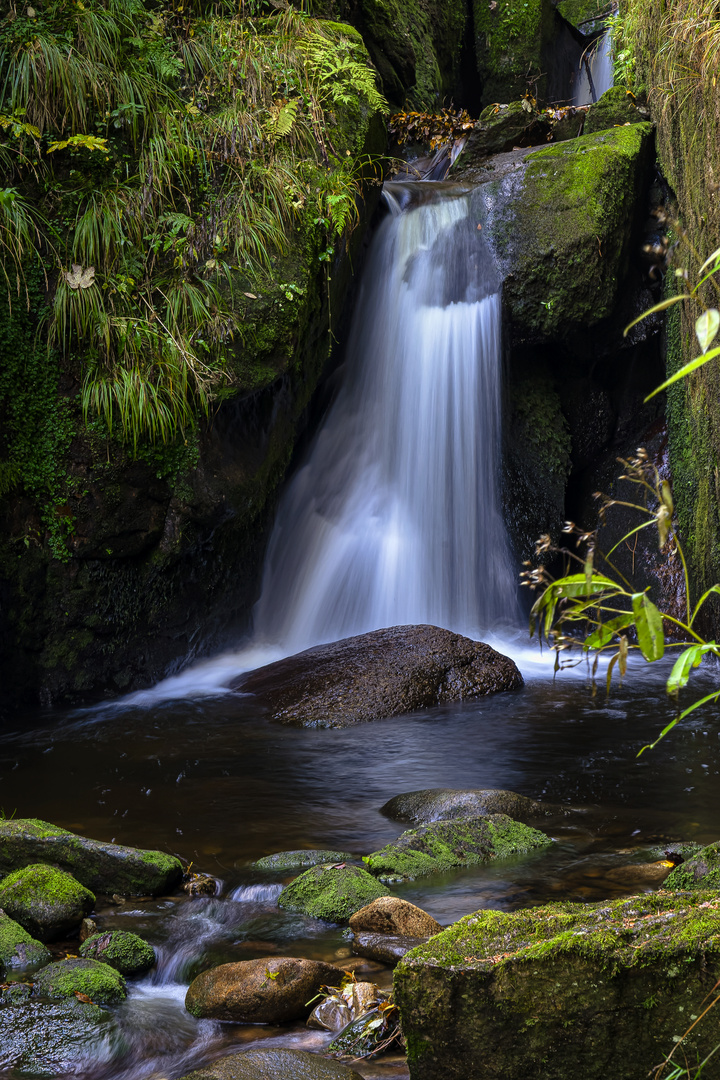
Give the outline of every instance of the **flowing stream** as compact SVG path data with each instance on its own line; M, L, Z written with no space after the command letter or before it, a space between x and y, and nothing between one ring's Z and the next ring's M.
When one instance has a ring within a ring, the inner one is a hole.
M592 104L598 101L603 94L614 85L614 77L612 43L611 31L606 31L592 43L585 52L581 61L577 82L572 104L576 106Z

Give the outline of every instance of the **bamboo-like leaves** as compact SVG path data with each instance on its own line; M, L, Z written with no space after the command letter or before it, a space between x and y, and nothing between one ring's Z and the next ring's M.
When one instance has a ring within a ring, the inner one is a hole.
M645 398L646 402L656 395L693 372L711 360L720 355L720 348L715 348L701 356L694 359L681 368Z
M717 335L720 325L720 314L716 308L709 308L696 320L695 331L702 353L706 353L710 345Z
M654 603L649 598L645 592L632 595L632 603L635 629L637 634L639 646L646 660L653 661L661 659L664 654L664 636L662 615Z

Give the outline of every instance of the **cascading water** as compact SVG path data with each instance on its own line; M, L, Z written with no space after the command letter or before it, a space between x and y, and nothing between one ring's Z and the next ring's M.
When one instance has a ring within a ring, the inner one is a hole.
M572 104L576 106L586 105L595 103L609 89L613 86L614 80L612 41L610 31L605 31L584 53L581 62Z
M280 644L285 652L394 624L431 623L466 633L479 633L513 613L515 582L498 501L501 382L501 313L492 261L470 212L470 196L449 187L387 184L386 193L393 213L382 225L372 253L354 323L345 383L317 438L308 459L293 480L282 503L268 553L261 599L256 610L255 639Z

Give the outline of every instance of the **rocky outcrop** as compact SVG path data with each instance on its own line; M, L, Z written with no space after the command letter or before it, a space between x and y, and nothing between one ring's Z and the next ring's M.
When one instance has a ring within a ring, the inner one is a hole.
M683 889L720 889L720 841L716 841L690 857L673 869L665 881L665 888L670 890Z
M348 1066L321 1056L303 1051L281 1048L271 1048L246 1051L225 1057L203 1068L186 1075L180 1080L266 1080L269 1076L274 1080L358 1080L359 1074Z
M409 952L427 941L427 936L417 937L369 932L358 932L354 934L352 947L355 954L387 965L394 966Z
M92 909L96 897L70 874L43 864L34 864L15 871L0 881L0 907L31 934L43 942L54 940L78 928L83 918Z
M182 865L179 859L160 851L151 851L89 839L39 819L7 819L0 821L0 871L10 871L34 863L50 863L70 873L86 888L111 895L115 893L130 895L158 894L168 891L182 876Z
M381 812L392 819L417 825L440 821L463 818L474 818L490 814L504 814L518 821L526 822L559 815L564 812L562 808L545 804L510 791L495 789L458 790L454 789L435 788L408 792L395 796L381 807Z
M306 727L344 727L361 722L386 718L443 703L522 687L522 677L513 661L484 644L433 626L409 626L384 629L317 647L259 669L237 680L232 688L256 695L275 720Z
M590 134L617 126L628 124L632 125L643 122L649 119L650 113L646 107L638 107L633 96L623 86L615 86L606 91L598 101L589 108L584 125L584 134Z
M100 1069L113 1058L115 1052L111 1035L110 1015L95 1005L74 1000L54 1003L31 1000L9 1003L0 1008L0 1070L16 1070L15 1075L35 1077L56 1077L80 1074L85 1070L89 1059L93 1061L94 1067Z
M375 878L359 866L316 866L301 875L293 881L281 892L277 902L280 907L331 922L339 923L346 922L351 915L378 898L389 895L388 890L379 884Z
M410 879L421 876L507 857L551 845L553 840L540 831L515 821L503 814L490 814L484 817L464 819L460 821L442 821L404 832L397 840L363 858L371 872L384 880Z
M396 896L386 896L377 899L353 914L349 920L350 929L356 934L363 931L375 933L415 937L428 937L441 931L443 927L432 917L420 908Z
M353 856L347 853L315 849L306 849L290 851L278 852L261 858L253 864L257 869L281 871L291 869L295 869L330 863L339 863L352 860Z
M473 7L477 67L482 86L482 102L486 105L496 102L505 102L519 98L532 88L538 98L545 98L548 67L547 62L556 28L555 13L552 0L506 0L502 3L491 4L485 0L474 0Z
M146 971L155 964L156 958L154 948L137 935L131 932L119 930L112 930L104 933L94 934L85 940L80 949L80 957L98 960L114 968L123 975L131 975Z
M51 998L66 998L73 999L80 993L97 1005L110 1005L117 1004L126 998L127 992L125 981L120 973L108 964L85 958L69 958L49 965L41 970L35 977L35 989L38 994Z
M541 1069L543 1080L561 1080L581 1076L586 1080L646 1075L649 1063L660 1062L703 1009L702 1003L715 986L720 955L720 902L715 892L662 894L592 904L555 904L519 912L478 911L405 956L395 971L394 984L413 1080L467 1080L467 1076L483 1076L490 1080L527 1080ZM720 1018L710 1009L703 1023L695 1026L683 1044L688 1059L701 1061L720 1042Z
M310 1011L310 1002L318 993L322 985L331 985L338 980L338 969L323 962L297 958L273 957L220 965L197 976L188 989L185 1001L187 1010L198 1018L250 1023L283 1023L307 1017Z

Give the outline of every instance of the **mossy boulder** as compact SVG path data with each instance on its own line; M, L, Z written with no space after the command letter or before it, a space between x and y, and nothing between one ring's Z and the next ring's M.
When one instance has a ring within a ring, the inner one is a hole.
M30 933L41 941L50 941L76 929L95 903L95 896L70 874L44 864L33 864L11 873L0 882L0 907Z
M40 942L36 940L21 926L0 909L0 976L8 969L19 969L40 966L49 962L51 958L49 950Z
M181 1078L181 1080L266 1080L270 1077L274 1080L358 1080L359 1074L345 1064L305 1051L273 1047L268 1049L256 1049L230 1055Z
M72 958L56 962L47 966L38 973L35 979L35 990L39 995L51 998L73 998L79 993L86 995L94 1004L101 1005L117 1004L126 998L127 992L125 981L121 974L109 965L96 960L83 958Z
M83 943L80 949L80 957L98 960L109 965L124 975L135 974L149 969L156 961L155 951L151 945L134 933L120 930L112 930L105 933L94 934Z
M706 847L673 869L665 881L664 887L669 890L702 889L711 889L720 890L720 840Z
M507 104L492 104L485 109L470 134L463 150L451 168L450 173L451 178L462 179L481 162L485 161L489 156L518 148L540 145L546 142L551 129L549 121L527 102L517 101Z
M307 1017L311 1009L311 1003L324 985L335 985L340 977L339 969L323 962L301 958L271 957L221 965L204 972L195 978L188 989L185 1000L186 1009L197 1018L249 1023L283 1023Z
M85 1072L90 1060L96 1070L111 1061L114 1055L113 1031L109 1014L95 1005L73 1001L50 1003L33 1000L17 1003L0 1008L0 1070L10 1070L9 1075L16 1077L42 1077L53 1078L78 1075Z
M526 853L552 844L552 839L540 831L516 821L503 814L493 814L483 817L437 822L403 833L398 839L364 858L369 870L382 879L413 878Z
M503 814L523 822L550 817L563 812L561 808L542 803L510 791L498 789L474 789L464 790L440 788L433 788L403 793L392 798L381 807L381 813L395 820L416 825L428 824L437 821L465 818L475 818L490 814Z
M336 923L346 922L351 915L379 897L390 895L389 891L378 883L374 877L361 867L349 866L338 868L327 866L318 866L310 869L291 882L279 895L278 904L281 908Z
M146 850L89 839L39 819L13 819L0 821L0 871L8 872L33 863L43 862L52 864L70 873L82 884L94 892L128 895L154 895L168 891L181 877L183 868L179 859L160 851Z
M612 87L603 94L598 101L589 108L584 125L584 133L590 134L617 126L629 124L633 125L644 121L647 117L647 110L642 110L636 105L634 97L622 86Z
M651 159L653 125L640 123L591 134L528 153L523 165L499 182L484 185L483 196L490 204L488 227L505 279L503 295L516 342L542 342L567 336L581 326L590 326L611 315L628 266L637 209Z
M321 864L346 862L352 860L353 856L348 853L314 849L279 852L266 856L256 861L253 865L258 869L283 871L283 870L303 868Z
M555 13L552 0L504 0L494 4L486 0L473 0L474 27L477 65L482 84L482 101L484 105L496 102L504 103L519 98L531 88L539 99L545 97L547 63L555 29Z
M469 916L405 956L396 969L394 983L413 1080L467 1080L467 1076L482 1076L488 1080L523 1080L540 1074L544 1080L627 1078L646 1076L649 1067L663 1059L703 1010L703 1003L716 984L720 953L720 900L715 892L646 895L607 903L550 905L511 913L483 910ZM702 1060L720 1041L720 1016L710 1009L703 1023L696 1026L683 1044L688 1060Z

